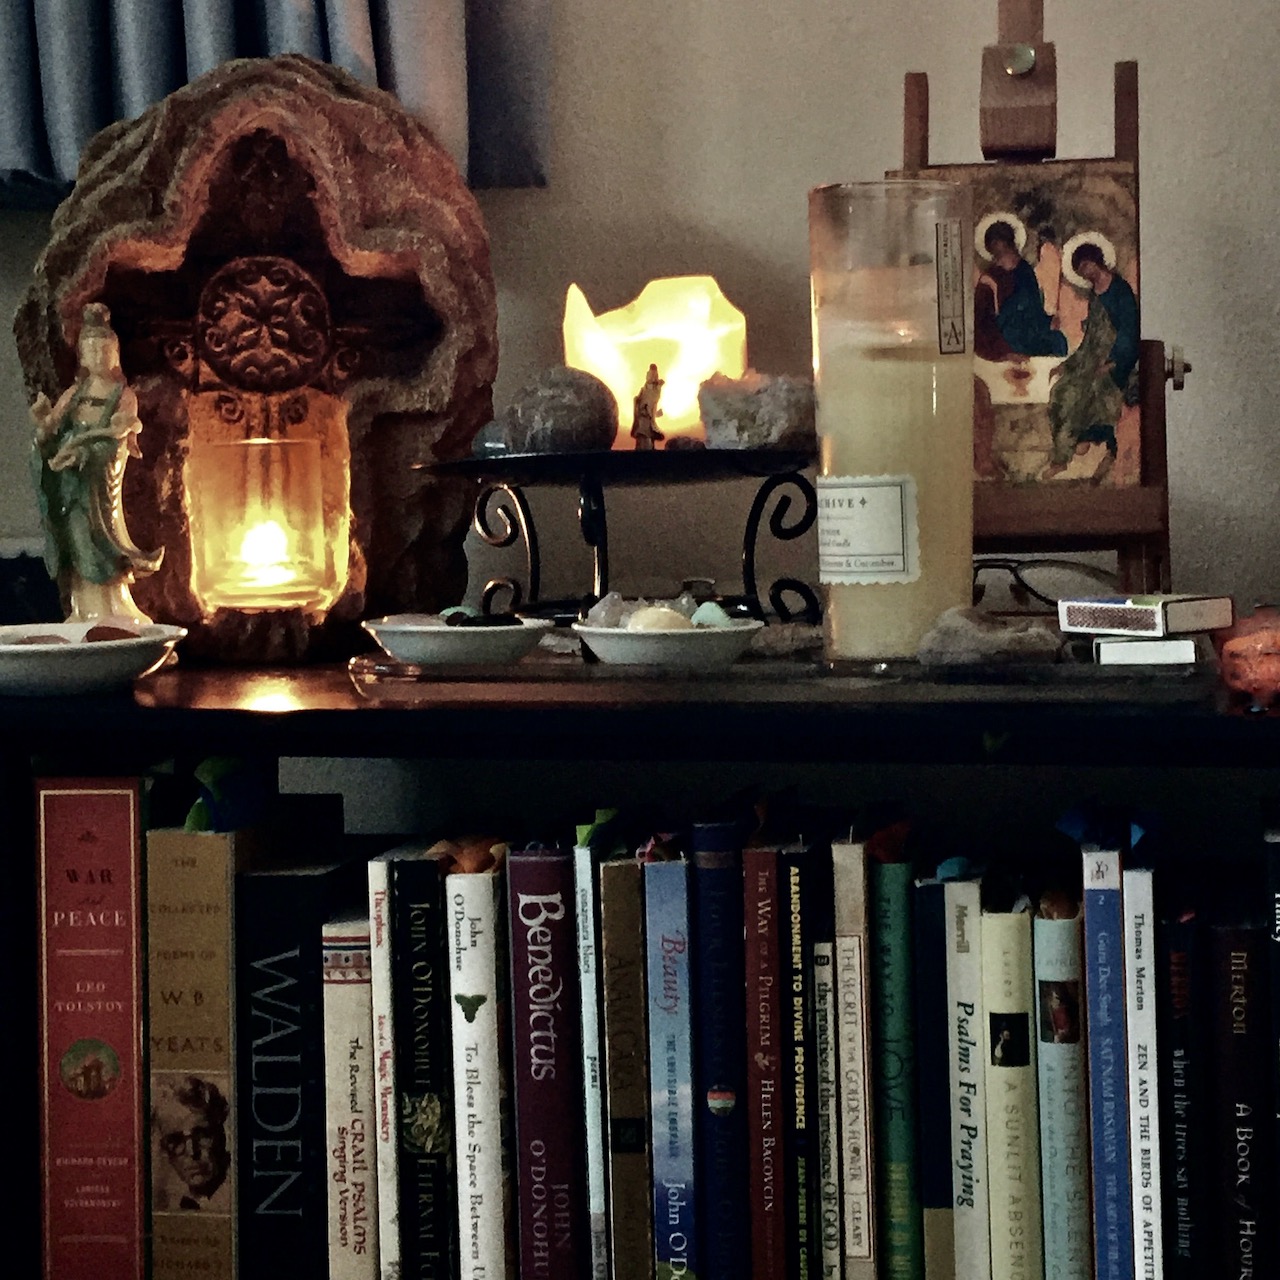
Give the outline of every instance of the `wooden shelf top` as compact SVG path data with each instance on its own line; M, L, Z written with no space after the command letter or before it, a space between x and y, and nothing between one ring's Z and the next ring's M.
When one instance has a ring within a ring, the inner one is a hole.
M130 693L92 697L0 699L0 724L13 751L97 764L117 757L196 756L217 753L342 757L640 759L1105 764L1280 765L1280 718L1233 710L1209 673L1114 675L1079 667L945 675L926 680L918 674L836 674L802 661L745 661L720 674L651 674L554 659L531 662L501 674L460 670L445 677L377 687L372 698L359 693L345 667L172 669L140 681Z

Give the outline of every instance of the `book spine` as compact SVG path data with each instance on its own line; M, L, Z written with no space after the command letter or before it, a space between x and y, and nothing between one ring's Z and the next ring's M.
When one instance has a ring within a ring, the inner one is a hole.
M598 902L595 883L595 861L590 846L580 845L574 848L575 916L578 958L585 1127L589 1262L591 1280L607 1280L609 1263L606 1173L604 1134L604 1102L600 1047L600 967L598 941Z
M288 1257L299 1275L324 1275L328 1264L327 1187L317 1172L325 1167L325 1113L320 933L327 912L317 876L243 871L236 877L235 1006L237 1052L237 1093L240 1103L237 1234L239 1251L239 1280L265 1280L278 1274L280 1257Z
M517 1210L521 1280L578 1280L587 1262L581 1166L582 1132L576 950L574 932L572 863L568 854L556 852L514 853L508 859L514 1100L518 1157Z
M1214 1065L1209 1110L1210 1176L1214 1178L1217 1207L1217 1238L1210 1257L1225 1276L1261 1277L1276 1275L1275 1236L1276 1182L1273 1155L1269 1007L1265 978L1267 964L1265 931L1261 925L1211 926L1208 936L1209 1020Z
M458 1225L453 1144L451 1018L448 1004L445 879L442 861L436 858L404 858L391 861L392 947L392 997L394 1008L394 1053L398 1114L401 1280L452 1280L456 1267Z
M884 1256L881 1263L885 1280L917 1280L923 1273L923 1244L915 1111L916 1093L912 985L911 867L905 863L884 863L873 860L868 868L874 957L872 990L873 1008L872 1025L874 1120L877 1148L877 1205Z
M752 1280L787 1280L785 1211L787 1174L783 1158L782 1049L782 1019L777 850L751 847L744 851L744 901L747 995L747 1069L749 1202L751 1219Z
M1269 825L1264 832L1263 846L1267 901L1267 972L1271 1009L1271 1043L1273 1114L1272 1146L1280 1169L1280 828Z
M1086 987L1085 1017L1087 1033L1093 1197L1095 1273L1097 1280L1133 1280L1133 1228L1129 1178L1128 1105L1125 1067L1127 1063L1120 855L1116 850L1084 849L1084 952Z
M378 1270L376 1160L374 1145L375 1100L370 979L370 931L351 918L325 923L322 933L323 1006L325 1045L326 1115L329 1246L329 1280L374 1280Z
M1088 1093L1086 1077L1081 922L1079 916L1071 919L1037 918L1032 922L1038 1029L1037 1044L1045 1280L1092 1280L1092 1232L1089 1175Z
M816 1221L819 1185L812 953L815 934L814 909L815 900L813 855L807 848L784 851L779 862L780 888L784 896L781 929L783 1031L786 1127L788 1264L791 1280L810 1280L818 1274L820 1250Z
M1128 1074L1132 1211L1135 1237L1135 1269L1138 1280L1163 1280L1163 1229L1160 1179L1159 1104L1156 1037L1155 964L1155 915L1152 871L1147 868L1129 868L1122 870L1122 900L1125 932L1126 1012L1128 1039Z
M503 1114L504 1098L502 1043L505 1035L504 951L500 940L505 932L500 874L489 872L451 874L446 881L449 903L449 982L451 1018L460 1277L464 1280L505 1280L512 1272L510 1247L511 1190L505 1158Z
M949 1096L949 1013L946 982L947 952L945 918L945 885L932 880L916 885L913 912L914 984L921 1193L925 1274L927 1278L955 1276L955 1251L952 1186L953 1174Z
M1162 1187L1166 1271L1171 1280L1198 1280L1208 1272L1206 1142L1205 1048L1207 1041L1201 992L1204 959L1198 922L1193 915L1162 920L1157 935L1159 953L1157 1046L1160 1059Z
M948 1051L950 1060L948 1087L951 1123L953 1228L957 1280L989 1280L992 1268L987 1167L987 1116L986 1083L983 1049L985 1043L982 975L980 883L976 880L947 882L944 887Z
M399 1233L399 1166L394 1041L394 1010L392 1000L392 936L389 861L377 857L368 863L368 887L371 940L370 966L375 1100L375 1141L378 1227L377 1231L380 1280L398 1280L401 1257Z
M835 963L836 971L839 1133L841 1146L843 1263L845 1280L876 1280L876 1256L872 1174L870 999L868 967L868 896L865 848L861 843L838 842L832 846Z
M604 1031L603 1042L608 1122L609 1196L609 1234L612 1280L653 1280L654 1256L651 1209L652 1179L649 1142L645 959L641 864L634 861L603 862L599 868L600 920Z
M651 1139L653 1178L653 1213L656 1271L659 1277L696 1274L700 1241L697 1211L692 1055L693 1030L688 865L682 861L646 863L644 874L648 994Z
M1030 1280L1043 1274L1044 1258L1039 1178L1040 1170L1036 1044L1033 1032L1033 970L1030 910L983 913L982 921L983 997L986 1025L986 1061L988 1140L988 1181L991 1228L992 1280Z
M813 953L816 1077L819 1182L818 1227L820 1246L820 1274L824 1280L841 1280L843 1273L843 1247L841 1229L841 1206L839 1114L837 1091L839 1075L837 1052L837 1013L835 989L834 941L831 937L815 942Z
M699 1280L737 1280L749 1270L749 1236L742 1229L742 1214L747 1195L745 980L742 861L735 830L708 824L694 829L693 895L695 915L692 933L695 952L693 970L696 987L696 1083L695 1098L698 1169L698 1220L702 1248L697 1271Z
M146 1269L146 1216L141 1155L144 1149L144 965L141 884L140 787L136 779L47 779L36 782L40 1047L42 1056L41 1120L43 1199L43 1274L47 1280L94 1280L105 1275L142 1280Z
M236 1148L236 1103L233 1074L232 953L235 860L233 835L165 829L148 831L145 840L147 910L150 1089L152 1122L151 1149L152 1269L153 1280L186 1280L190 1275L234 1275L236 1176L231 1154ZM208 1137L195 1165L181 1138L198 1120Z

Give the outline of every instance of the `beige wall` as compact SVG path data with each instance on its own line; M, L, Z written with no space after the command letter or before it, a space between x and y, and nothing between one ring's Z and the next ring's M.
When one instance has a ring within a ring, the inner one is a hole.
M625 303L651 276L708 270L748 315L752 363L770 372L803 372L809 365L804 192L817 182L874 177L900 160L902 74L926 70L932 89L932 157L939 161L977 161L978 52L995 35L995 0L628 0L557 0L555 16L554 150L548 190L483 194L500 292L502 359L496 398L503 405L520 383L557 357L564 288L576 279L597 309ZM1141 77L1143 335L1182 345L1195 366L1185 391L1171 400L1169 430L1175 587L1232 589L1241 601L1280 597L1280 522L1274 513L1280 454L1273 390L1280 305L1280 171L1274 141L1280 82L1273 72L1280 39L1271 6L1254 0L1080 0L1046 5L1047 34L1058 46L1061 156L1105 155L1112 150L1112 67L1116 60L1137 59ZM692 572L734 582L741 520L751 495L732 485L612 495L614 581L626 589L653 589ZM34 508L24 489L25 414L12 351L0 350L0 398L7 425L0 446L0 538L34 532ZM574 538L573 496L563 491L534 495L544 537L552 547L548 594L586 589L587 557ZM0 302L10 314L38 244L39 218L0 214ZM477 556L474 579L488 572L491 558ZM794 555L764 568L794 569Z

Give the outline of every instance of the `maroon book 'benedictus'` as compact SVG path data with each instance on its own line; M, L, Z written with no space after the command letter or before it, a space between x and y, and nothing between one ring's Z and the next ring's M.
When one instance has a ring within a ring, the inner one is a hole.
M47 1280L141 1280L145 1273L144 1116L140 838L140 785L137 779L38 779L36 783L39 911L39 976L42 1070L41 1120L44 1238L43 1274Z
M572 856L559 850L532 849L510 853L508 860L514 1103L518 1157L517 1197L520 1280L582 1280L588 1257L584 1202L582 1108Z

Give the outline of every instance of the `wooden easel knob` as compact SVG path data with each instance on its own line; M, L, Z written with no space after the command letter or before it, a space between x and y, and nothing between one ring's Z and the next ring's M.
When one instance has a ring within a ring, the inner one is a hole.
M1053 44L1043 41L1043 0L1000 0L998 14L998 44L984 47L982 59L979 123L981 148L985 158L1030 160L1053 157L1056 153L1057 99L1056 55Z

